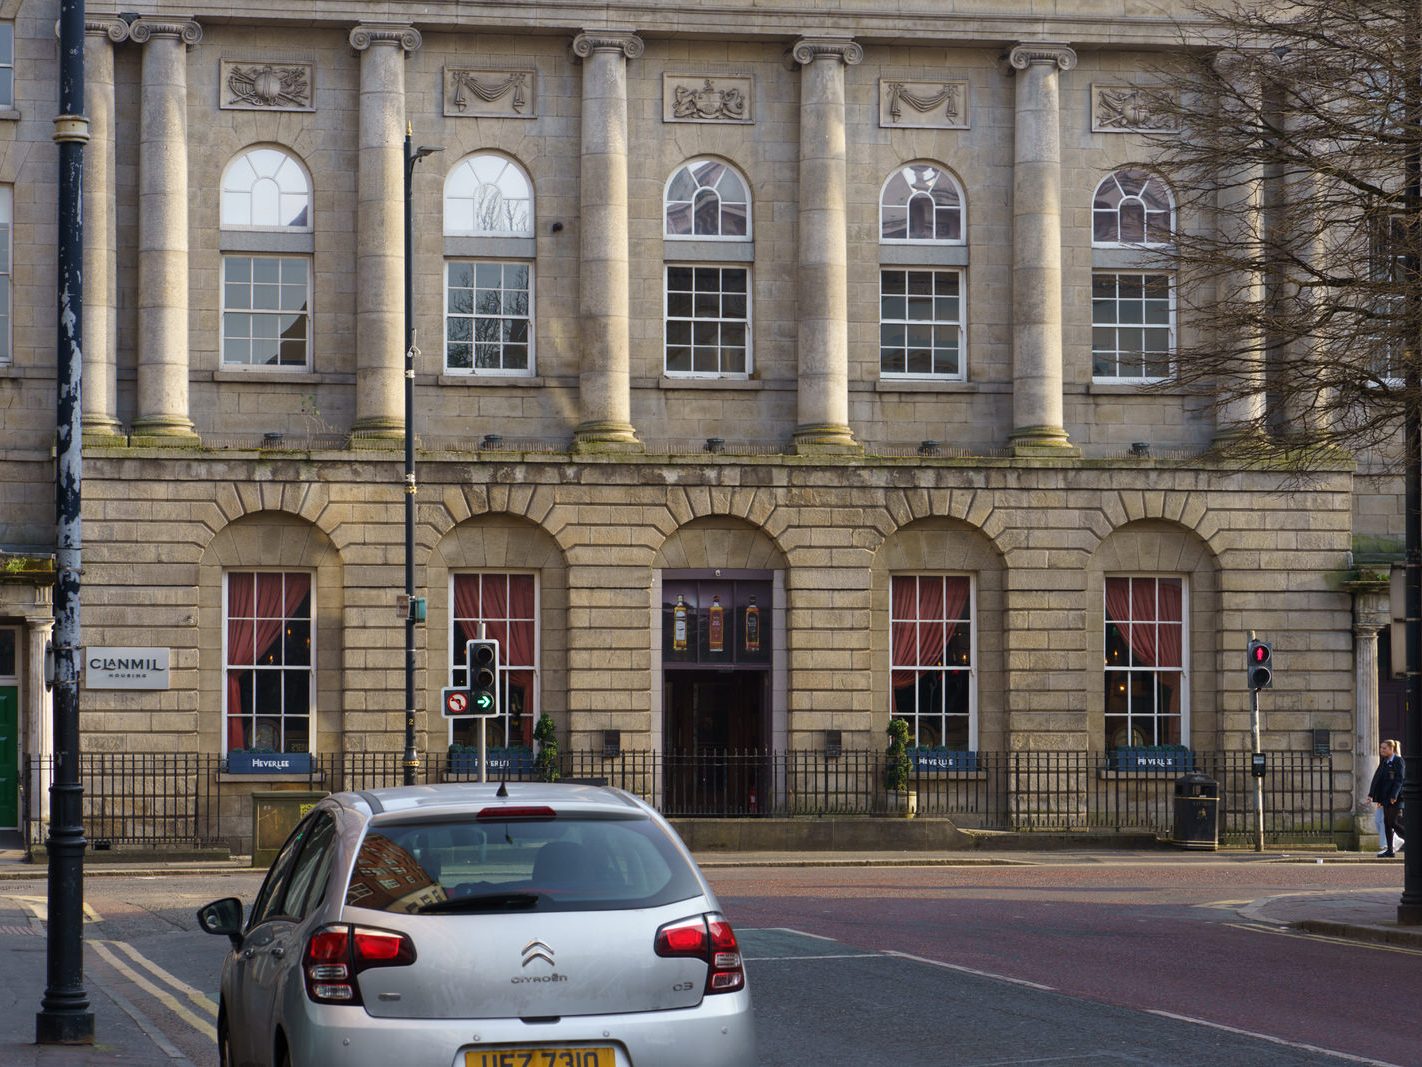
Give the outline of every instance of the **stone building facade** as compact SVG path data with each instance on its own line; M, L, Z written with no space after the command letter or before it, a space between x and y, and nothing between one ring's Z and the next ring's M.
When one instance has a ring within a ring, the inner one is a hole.
M418 583L430 606L419 635L418 724L422 752L469 738L438 714L462 641L483 620L514 657L499 740L519 742L546 712L567 749L651 749L880 747L891 711L910 716L925 748L1096 752L1155 744L1232 752L1251 747L1242 651L1251 629L1274 641L1280 681L1265 700L1265 748L1333 751L1335 810L1354 808L1353 752L1366 737L1380 601L1354 631L1354 538L1396 536L1395 488L1340 466L1299 484L1286 473L1228 468L1201 456L1230 423L1199 398L1158 386L1177 330L1170 276L1140 257L1155 212L1174 210L1167 190L1124 166L1142 149L1133 101L1172 26L1119 0L1078 5L1070 17L997 15L932 0L814 5L733 0L710 11L629 4L372 4L368 21L323 0L301 8L193 5L88 13L83 621L86 646L168 650L167 689L85 688L81 723L87 752L393 752L403 745L403 583L404 133L443 149L413 167ZM8 336L0 376L0 543L17 565L0 587L0 692L13 688L22 756L48 752L42 650L50 626L46 582L23 571L52 541L55 3L8 0L0 17L11 38L12 100L0 103L0 191L8 202Z

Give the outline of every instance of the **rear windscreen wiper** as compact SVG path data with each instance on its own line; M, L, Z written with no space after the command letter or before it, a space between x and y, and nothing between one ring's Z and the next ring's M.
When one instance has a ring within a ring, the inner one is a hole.
M536 907L540 899L540 894L524 892L502 892L453 897L444 900L431 902L420 906L416 911L421 914L443 912L511 910L530 909Z

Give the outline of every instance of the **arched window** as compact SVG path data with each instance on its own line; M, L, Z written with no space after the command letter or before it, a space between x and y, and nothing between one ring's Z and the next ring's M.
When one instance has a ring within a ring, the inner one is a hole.
M665 187L664 235L669 238L750 240L751 235L750 200L747 183L730 165L714 158L690 161L675 172Z
M1093 201L1093 245L1168 245L1174 226L1174 201L1169 189L1161 178L1147 171L1124 169L1108 175L1097 187Z
M312 253L311 184L305 168L293 155L277 147L254 147L241 152L228 165L221 180L220 225L226 233L222 258L222 304L221 366L225 369L245 368L307 370L311 365L312 323L311 303ZM272 236L244 236L244 231L263 231Z
M220 223L223 229L311 229L311 186L305 170L293 156L277 148L258 147L246 150L230 162L221 180Z
M483 236L534 237L535 216L531 183L523 169L511 159L494 153L477 153L463 159L452 168L446 179L444 193L444 232L446 236Z
M1174 200L1168 187L1159 176L1143 170L1123 169L1110 174L1098 185L1093 200L1092 344L1093 380L1100 382L1139 383L1169 379L1176 342L1175 278L1164 258L1138 249L1169 245L1175 222Z
M962 243L964 236L964 210L962 193L955 179L944 170L932 164L917 162L899 167L886 181L881 192L880 240Z

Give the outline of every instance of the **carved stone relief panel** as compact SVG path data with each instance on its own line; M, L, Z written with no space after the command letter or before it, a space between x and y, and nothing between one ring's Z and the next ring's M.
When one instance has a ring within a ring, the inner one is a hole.
M1092 132L1154 132L1174 130L1178 124L1174 115L1175 97L1169 89L1127 85L1092 85Z
M676 74L663 74L663 122L669 122L753 124L753 78L748 75L719 75L711 76Z
M536 71L532 69L502 70L446 67L444 71L444 115L452 117L536 118L536 106Z
M879 81L880 93L880 127L963 129L969 128L968 85L966 81L936 81L932 82L886 79Z
M248 61L222 60L220 75L220 108L238 110L289 111L313 111L314 63Z

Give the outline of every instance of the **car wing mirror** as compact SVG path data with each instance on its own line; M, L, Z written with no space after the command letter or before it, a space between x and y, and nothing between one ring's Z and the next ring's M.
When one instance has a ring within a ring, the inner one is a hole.
M197 911L198 924L205 932L216 935L226 935L235 947L241 945L241 937L243 906L237 897L228 897L209 903Z

